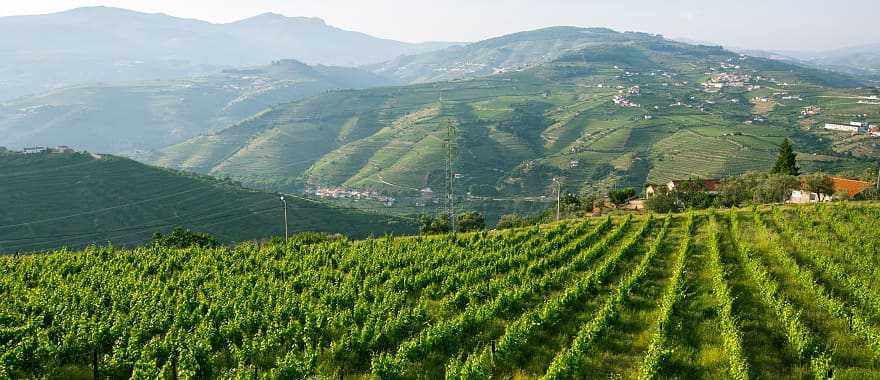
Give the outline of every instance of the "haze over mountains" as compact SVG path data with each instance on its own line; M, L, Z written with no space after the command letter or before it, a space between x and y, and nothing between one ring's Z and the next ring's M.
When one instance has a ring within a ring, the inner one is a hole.
M362 88L393 84L392 80L359 69L319 65L309 66L295 60L282 60L266 65L224 70L220 72L192 78L70 86L36 96L23 98L0 105L0 146L17 149L38 145L47 146L66 145L95 152L108 153L120 153L135 156L142 152L174 144L199 134L227 127L257 114L273 104L298 100L330 90Z
M333 27L316 18L290 17L269 13L226 24L214 24L204 21L177 18L162 14L147 14L117 8L89 7L45 15L0 17L0 89L0 101L38 93L68 85L95 82L112 82L177 78L214 72L221 68L260 65L281 59L296 59L309 64L356 66L390 60L402 54L411 54L447 47L448 43L415 44L377 38Z

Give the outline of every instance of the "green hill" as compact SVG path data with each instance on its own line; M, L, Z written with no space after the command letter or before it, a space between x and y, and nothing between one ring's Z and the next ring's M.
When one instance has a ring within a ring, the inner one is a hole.
M485 76L507 71L513 71L552 61L569 52L587 47L610 43L629 43L635 34L623 34L604 28L551 27L537 30L516 33L465 45L453 46L441 50L413 55L404 55L390 61L366 66L364 68L385 76L397 78L406 83L422 83Z
M857 102L854 98L872 94L848 77L732 53L717 47L688 45L645 34L584 30L587 35L599 34L592 45L562 54L554 60L522 70L472 79L351 91L334 91L301 101L278 106L238 125L166 148L150 160L158 165L235 178L253 186L293 191L312 186L339 186L374 189L402 196L418 196L420 188L444 189L446 124L457 124L456 151L457 192L472 199L517 199L552 194L552 177L563 178L566 190L602 192L612 187L682 179L692 176L713 177L769 168L782 138L793 138L805 170L860 171L880 155L874 139L824 131L820 127L824 121L850 121L865 113L868 121L880 121L880 107ZM720 90L706 90L702 83L726 73L728 85ZM824 110L817 116L801 117L802 107L819 104ZM612 102L617 95L636 105L628 108ZM627 94L638 85L639 95Z
M65 247L79 248L88 244L112 242L116 246L143 245L155 231L167 231L177 226L213 234L225 243L283 235L282 205L276 194L245 189L234 183L197 175L188 175L171 170L152 167L124 158L106 155L98 156L85 153L57 153L24 154L0 151L0 252L4 253ZM415 232L413 226L407 222L387 217L335 208L313 200L288 196L290 232L317 231L361 237L374 234Z
M215 74L187 79L114 84L87 85L63 88L41 95L17 100L0 105L0 141L9 148L17 148L38 145L67 145L79 149L137 156L147 150L156 149L179 142L199 134L229 126L249 117L276 103L295 101L333 89L373 87L393 83L377 75L359 69L324 66L310 66L294 60L282 60L263 66L225 70Z

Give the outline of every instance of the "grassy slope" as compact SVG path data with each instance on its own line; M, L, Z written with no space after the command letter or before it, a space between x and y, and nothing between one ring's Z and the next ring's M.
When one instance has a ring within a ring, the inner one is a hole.
M187 175L171 170L147 166L128 159L105 155L99 159L87 154L50 154L28 155L0 153L0 240L0 252L24 251L65 246L76 248L93 242L102 243L110 241L119 246L142 244L156 231L166 231L178 225L214 234L225 243L283 235L281 204L275 194L244 189L237 185L203 176ZM334 208L319 202L291 198L288 204L291 231L322 231L357 236L390 232L413 232L411 225L394 219Z

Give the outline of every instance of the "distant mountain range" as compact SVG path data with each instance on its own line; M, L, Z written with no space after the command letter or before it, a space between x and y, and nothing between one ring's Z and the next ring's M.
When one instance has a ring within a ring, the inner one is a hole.
M860 75L866 75L874 79L880 79L880 44L870 44L861 46L851 47L822 52L781 52L780 54L791 56L805 63L816 66L826 68L837 71Z
M0 17L0 101L39 93L69 85L97 82L105 83L186 77L213 72L220 68L258 65L281 59L294 59L310 64L353 66L382 62L404 54L414 54L443 48L453 44L440 42L414 44L378 38L329 26L322 19L285 16L269 13L227 24L215 24L197 20L177 18L162 14L147 14L117 8L89 7L57 13L41 15Z
M58 248L64 246L75 249L91 244L104 245L110 243L119 248L147 243L154 232L167 232L178 226L212 234L224 243L283 236L283 208L277 194L246 189L232 182L148 166L128 159L114 156L56 152L25 154L0 150L0 238L0 254ZM405 220L334 207L318 201L287 196L290 233L313 231L343 234L354 237L364 237L373 234L415 232L414 224Z
M298 100L330 90L373 87L392 84L396 82L369 72L353 68L317 65L311 66L292 60L283 60L267 65L225 70L212 74L185 79L163 80L70 86L35 96L0 104L0 146L19 149L28 146L44 145L48 146L65 145L100 153L120 153L135 156L145 151L161 148L200 134L224 128L256 115L271 105Z
M729 50L753 56L768 58L811 67L835 71L864 77L874 80L880 80L880 43L822 51L765 50L728 46ZM718 45L713 43L685 38L677 38L677 41L691 44Z

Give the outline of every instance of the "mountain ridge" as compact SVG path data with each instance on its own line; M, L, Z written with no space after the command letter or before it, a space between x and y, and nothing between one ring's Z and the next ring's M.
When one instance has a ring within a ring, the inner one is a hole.
M213 74L185 79L108 84L84 84L66 87L37 96L0 104L0 142L11 148L21 148L37 145L67 145L77 149L133 155L172 144L199 134L229 126L254 115L273 104L293 101L334 89L347 88L362 88L390 85L395 83L370 72L352 68L319 65L310 66L299 61L287 59L265 65L222 70Z
M146 13L111 7L89 7L48 14L0 17L0 53L6 57L0 64L0 82L6 86L0 101L36 94L67 85L98 82L111 83L129 81L179 78L206 74L225 68L256 65L281 59L296 59L312 65L354 66L385 61L402 54L411 54L444 47L455 43L431 42L423 44L403 42L380 38L327 25L323 20L315 18L260 15L229 23L216 24L200 20L180 18L159 13Z

